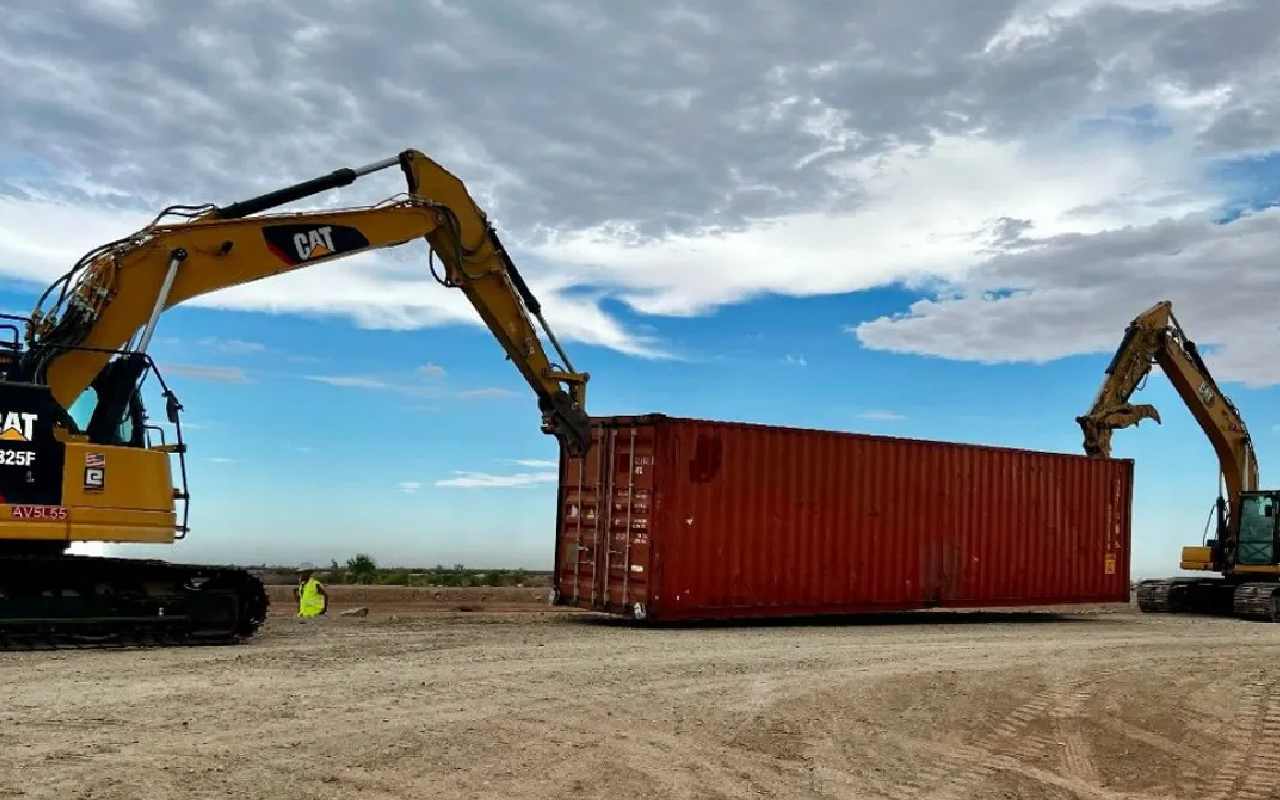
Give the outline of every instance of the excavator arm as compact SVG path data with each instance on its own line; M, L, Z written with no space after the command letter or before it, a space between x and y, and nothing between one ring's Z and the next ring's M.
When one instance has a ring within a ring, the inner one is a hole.
M1089 412L1077 419L1084 434L1084 447L1087 454L1096 457L1110 457L1111 431L1137 424L1143 419L1161 420L1153 405L1130 405L1129 398L1150 372L1154 363L1160 366L1210 441L1218 457L1226 492L1228 536L1232 536L1240 521L1241 493L1255 490L1258 485L1258 465L1249 433L1236 407L1218 387L1193 342L1186 335L1174 316L1171 302L1162 301L1133 320L1106 371L1106 376Z
M29 324L21 368L24 379L48 385L56 402L67 409L121 350L136 357L147 350L161 311L197 296L360 253L425 238L432 256L443 264L442 284L460 288L536 395L546 432L555 435L570 453L584 453L590 438L585 406L586 373L576 372L542 315L540 304L507 254L491 224L458 178L418 151L408 150L397 156L356 169L340 171L228 206L171 207L147 228L91 251L44 294ZM371 207L333 211L264 215L260 212L353 182L357 178L398 164L408 182L408 193ZM538 322L560 359L556 364L545 352L533 320ZM163 221L171 215L182 219L174 224Z

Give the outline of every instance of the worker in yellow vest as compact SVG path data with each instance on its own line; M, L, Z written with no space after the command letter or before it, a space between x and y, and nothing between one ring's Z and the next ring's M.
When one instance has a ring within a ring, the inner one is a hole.
M297 617L304 619L309 619L325 614L327 610L327 595L323 586L319 580L314 577L314 571L310 569L299 570L299 583L295 591L295 597L298 602L298 608Z

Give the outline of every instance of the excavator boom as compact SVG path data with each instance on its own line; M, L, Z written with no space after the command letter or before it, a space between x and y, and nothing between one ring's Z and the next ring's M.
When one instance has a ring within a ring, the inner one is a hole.
M1226 491L1229 520L1239 520L1241 493L1256 489L1258 484L1258 466L1249 432L1236 407L1217 385L1193 341L1187 337L1174 315L1171 301L1161 301L1133 320L1106 371L1106 376L1089 412L1076 419L1084 434L1084 448L1087 455L1109 458L1111 431L1139 424L1142 419L1152 419L1159 423L1161 418L1154 406L1129 404L1130 397L1158 363L1210 441L1217 456Z
M488 220L459 179L420 152L408 150L398 156L357 169L347 169L224 207L187 207L173 210L190 218L176 224L155 224L92 252L47 292L42 302L53 299L52 308L37 308L28 331L28 348L22 360L29 379L48 385L60 406L69 407L101 371L116 350L145 351L161 311L193 297L375 249L392 247L422 238L445 267L441 282L461 289L534 392L543 415L544 430L557 436L571 452L582 452L589 436L585 411L586 374L575 371L541 313L540 304L509 257ZM259 216L250 215L349 183L362 176L399 164L408 182L408 194L369 208ZM543 348L531 316L536 318L561 360L554 364Z

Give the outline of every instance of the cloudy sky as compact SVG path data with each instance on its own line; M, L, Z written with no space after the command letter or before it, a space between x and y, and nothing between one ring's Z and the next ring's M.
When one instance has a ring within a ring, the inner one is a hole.
M1075 425L1126 322L1157 299L1170 299L1250 422L1264 467L1280 458L1279 321L1280 5L1263 2L1171 2L559 3L151 3L116 0L61 7L17 0L0 17L0 303L18 310L87 248L137 228L167 203L226 202L416 146L460 175L490 214L591 381L593 413L652 411L1076 451ZM195 534L167 558L326 561L362 547L389 561L549 564L555 448L539 434L531 399L461 296L431 283L417 246L333 264L210 296L166 316L155 351L178 385L193 421ZM1136 570L1167 571L1180 543L1197 541L1214 492L1215 467L1208 447L1157 374L1144 395L1165 408L1167 425L1117 435L1117 455L1137 459ZM396 176L376 177L312 203L353 204L396 194Z

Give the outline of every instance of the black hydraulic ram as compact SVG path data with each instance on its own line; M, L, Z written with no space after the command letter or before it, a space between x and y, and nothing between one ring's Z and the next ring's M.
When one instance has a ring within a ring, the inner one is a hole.
M214 209L214 216L221 219L238 219L335 188L349 185L359 177L399 164L398 156L356 168L342 168L328 174L246 200Z

